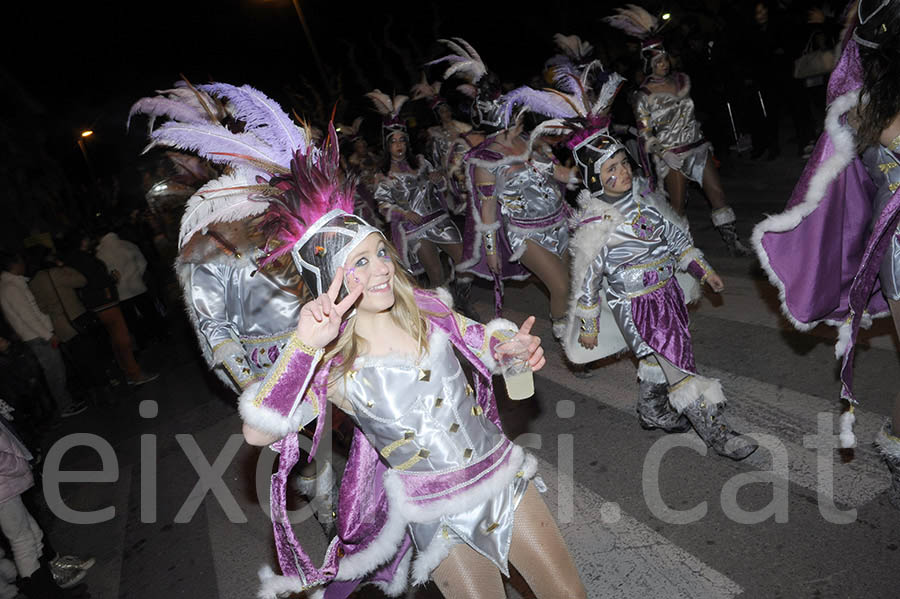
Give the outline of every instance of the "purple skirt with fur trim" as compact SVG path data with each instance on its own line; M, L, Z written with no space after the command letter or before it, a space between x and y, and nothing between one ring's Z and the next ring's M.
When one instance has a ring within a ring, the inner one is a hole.
M646 344L656 352L681 370L690 373L696 373L692 344L689 329L689 318L682 290L673 276L662 287L651 292L631 299L631 315L639 334Z

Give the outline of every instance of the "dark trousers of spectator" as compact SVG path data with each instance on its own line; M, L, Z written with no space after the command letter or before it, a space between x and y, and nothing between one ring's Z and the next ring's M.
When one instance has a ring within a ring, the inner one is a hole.
M151 293L147 292L120 302L120 307L130 330L135 337L136 342L139 348L144 349L154 339L160 338L164 334L165 324L155 305Z
M93 331L86 331L61 344L61 348L64 358L71 367L70 372L75 374L71 378L81 392L85 393L105 386L107 381L102 356Z
M69 407L72 403L72 398L66 387L66 370L62 355L59 349L53 347L49 341L39 338L26 341L26 344L38 360L44 375L49 391L55 402L57 410L62 411Z
M121 370L129 381L138 381L142 376L142 372L134 357L131 346L131 339L128 327L123 316L121 309L116 305L97 312L97 316L106 328L115 358Z

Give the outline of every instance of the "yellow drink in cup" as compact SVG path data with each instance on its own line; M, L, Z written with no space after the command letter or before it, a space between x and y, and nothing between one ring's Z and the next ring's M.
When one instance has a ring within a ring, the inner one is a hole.
M519 357L525 350L518 341L508 341L497 348L499 356L498 357L509 399L514 400L524 400L534 395L533 373L529 363L525 360Z

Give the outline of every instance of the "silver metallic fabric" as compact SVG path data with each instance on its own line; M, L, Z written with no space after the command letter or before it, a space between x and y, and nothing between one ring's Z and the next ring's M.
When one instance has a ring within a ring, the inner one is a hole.
M638 92L635 110L638 127L645 138L655 137L663 151L670 151L699 142L704 139L700 124L695 117L694 104L690 94L690 83L688 77L682 73L676 73L676 79L679 83L679 90L676 94L662 93L648 93L644 87ZM708 143L704 143L696 147L677 154L684 161L678 171L702 186L703 180L703 172L712 146ZM668 172L670 167L658 155L654 154L655 165L660 178L664 178Z
M388 220L394 220L390 214L393 210L412 211L423 217L438 215L434 220L430 221L429 226L408 234L407 238L410 243L410 251L415 250L417 240L425 239L438 244L449 244L462 243L461 234L451 220L442 200L441 191L429 179L426 172L432 169L426 169L421 172L414 172L390 175L380 181L375 191L375 199L379 209Z
M614 229L606 244L591 264L579 290L578 303L586 307L598 304L604 276L607 278L606 299L626 342L637 358L647 355L654 351L639 334L631 313L632 299L659 288L676 273L679 257L693 249L693 242L691 237L674 224L663 217L659 211L647 203L637 199L632 191L610 204L623 215L624 221ZM635 189L639 184L642 180L635 179Z
M262 378L269 367L274 363L296 326L302 305L299 297L290 291L298 287L299 277L287 278L256 271L256 265L246 260L233 260L226 263L189 264L188 281L191 301L189 307L195 317L198 331L207 342L211 353L241 388L252 382Z
M862 155L862 160L870 176L878 188L873 201L872 226L874 224L895 191L900 185L900 161L890 150L879 144L868 148ZM880 271L880 279L883 293L889 300L900 300L900 227L898 227L883 260Z
M438 472L468 466L490 453L503 438L503 433L482 412L450 343L442 335L436 334L430 337L429 354L417 361L410 356L365 357L356 361L352 372L343 378L342 394L352 407L352 417L371 443L392 468L412 472ZM515 510L525 491L527 478L517 478L482 503L464 513L446 514L434 521L408 524L418 552L424 552L434 541L448 545L461 542L468 544L493 561L505 573Z
M562 255L568 248L569 236L566 207L562 199L561 185L553 179L554 161L536 151L528 162L487 168L495 177L494 195L500 205L504 228L513 254L513 259L518 259L525 252L525 240L529 239L556 255Z

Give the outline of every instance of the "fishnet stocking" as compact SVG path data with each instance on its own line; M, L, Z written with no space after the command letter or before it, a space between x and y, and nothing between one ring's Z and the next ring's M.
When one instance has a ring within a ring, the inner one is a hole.
M579 599L586 598L586 592L576 567L553 517L533 485L529 486L516 511L509 558L512 564L528 583L538 599Z
M500 572L493 562L465 544L458 544L453 547L448 555L432 573L432 578L446 599L505 599L506 595Z
M569 278L568 251L564 253L563 257L558 256L530 240L525 240L527 248L519 261L540 279L547 288L550 294L550 309L551 317L555 319L563 317L566 313L568 306Z

